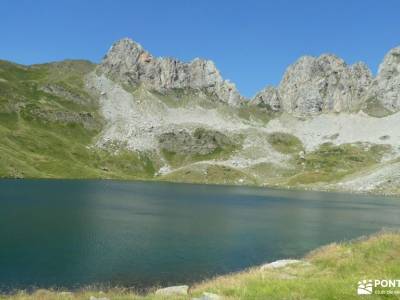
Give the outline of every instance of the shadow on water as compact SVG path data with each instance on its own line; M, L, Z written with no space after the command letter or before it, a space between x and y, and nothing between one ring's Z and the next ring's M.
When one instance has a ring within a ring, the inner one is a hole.
M400 199L390 198L329 193L281 191L258 188L158 183L105 181L1 180L0 186L0 281L3 290L17 289L31 287L59 287L74 288L94 284L101 284L143 288L159 284L173 284L188 283L219 274L235 271L267 261L290 257L298 257L321 245L336 241L345 240L372 233L384 228L398 228L400 224Z

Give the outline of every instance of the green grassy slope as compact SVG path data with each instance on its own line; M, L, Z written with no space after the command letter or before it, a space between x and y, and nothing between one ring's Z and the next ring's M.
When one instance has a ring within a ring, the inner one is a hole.
M225 296L229 299L318 299L324 300L337 299L361 299L357 294L357 282L364 279L397 279L400 275L400 235L396 233L384 232L367 238L346 243L335 243L319 249L309 254L305 259L306 264L296 264L278 269L261 270L260 268L254 268L241 273L220 277L201 284L193 289L193 294L199 294L203 291L209 291ZM369 295L364 297L370 299L400 299L400 294L395 295ZM400 289L378 288L383 291L396 290Z
M154 169L151 162L146 155L124 151L114 154L105 151L90 149L93 140L100 131L102 124L102 120L97 111L96 103L84 88L84 75L94 69L94 65L86 61L67 61L27 67L0 60L0 177L23 178L39 177L44 178L146 178L153 175Z
M358 143L356 144L350 144L334 145L330 143L324 143L316 150L305 154L304 158L298 158L297 162L298 168L298 173L289 180L289 185L294 185L309 184L321 182L333 182L342 178L347 175L354 173L362 169L367 168L380 162L384 154L390 151L390 146L386 145L374 145Z
M85 76L97 66L87 61L66 61L30 66L23 66L0 60L0 177L7 178L102 178L125 179L153 179L183 182L231 184L271 185L281 187L304 187L332 183L366 168L379 165L384 154L391 150L384 145L348 144L339 146L327 143L306 154L305 147L297 137L283 132L275 132L270 134L252 133L251 129L229 133L223 133L207 127L208 123L188 124L194 131L192 135L179 132L189 129L183 126L179 131L166 127L165 139L153 153L141 153L124 150L123 147L104 150L93 147L105 123L99 112L98 101L86 86ZM163 94L147 91L143 85L129 91L151 111L162 114L167 110L180 109L177 114L184 114L185 109L189 110L198 107L224 118L252 128L265 126L271 119L280 116L254 106L230 107L209 95L189 90L174 90ZM261 146L243 147L243 140L250 135L256 142L265 140L274 150L287 157L286 165L274 164L272 156L271 161L259 161L244 167L224 162L235 156L244 159L263 158L268 155ZM169 165L171 172L156 177L158 170L165 162Z

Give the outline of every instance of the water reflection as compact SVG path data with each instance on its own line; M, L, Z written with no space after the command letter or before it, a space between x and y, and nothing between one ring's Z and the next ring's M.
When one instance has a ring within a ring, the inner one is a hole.
M76 287L95 283L142 287L158 284L176 284L199 280L214 275L238 270L252 265L285 257L297 257L322 244L355 237L377 231L384 227L400 227L400 199L339 194L298 192L239 187L188 185L157 183L102 181L24 181L2 180L0 186L0 281L4 288L25 288L29 286L49 287L53 286Z

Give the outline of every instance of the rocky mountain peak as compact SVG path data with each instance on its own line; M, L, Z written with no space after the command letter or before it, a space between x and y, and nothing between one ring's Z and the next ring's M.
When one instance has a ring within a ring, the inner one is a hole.
M383 62L380 64L377 77L375 79L371 87L369 94L369 100L375 101L376 103L380 103L383 107L389 111L394 112L400 110L400 47L396 47L388 52L385 56Z
M209 60L204 60L197 58L188 63L182 62L173 58L168 58L154 57L139 44L129 39L122 39L112 46L99 67L100 71L114 80L133 86L143 84L148 88L160 92L164 92L174 89L192 89L207 93L217 97L221 101L225 102L231 105L239 105L243 99L233 84L223 78L213 62Z
M131 39L129 38L123 38L113 44L106 55L106 56L119 55L135 57L135 56L139 56L141 53L146 52L142 46Z
M261 103L269 107L274 111L283 111L299 115L309 115L327 112L351 112L360 109L367 90L371 83L372 79L372 75L366 64L360 63L348 66L343 59L331 54L324 54L318 57L306 56L301 57L297 62L287 68L282 80L277 88L269 87L260 92L253 98L252 103L256 104Z
M400 74L400 46L390 50L385 56L382 63L380 64L378 72L378 76L383 76L388 77L395 76Z
M251 105L255 105L267 108L274 112L278 112L281 111L281 101L278 90L274 87L272 86L268 86L262 90L258 93L256 95L250 102Z
M317 57L309 56L304 56L288 67L278 87L269 86L261 91L252 99L251 104L267 107L274 111L282 111L298 115L310 115L328 112L355 112L364 107L367 101L377 103L389 111L394 112L400 110L400 46L389 51L379 68L378 76L374 78L366 64L360 62L349 66L344 60L334 54L323 54ZM240 95L234 84L222 78L221 74L212 61L197 58L189 62L183 62L173 58L154 57L139 44L130 39L125 38L115 43L110 49L98 69L111 79L130 86L144 85L148 88L162 93L175 89L190 89L210 95L219 100L234 106L241 104L244 98Z
M302 114L312 114L324 112L349 112L354 111L360 108L363 97L372 79L371 73L365 65L359 64L352 66L348 66L343 59L331 54L325 54L318 57L304 57L288 68L279 87L279 93L281 97L282 107L287 111Z

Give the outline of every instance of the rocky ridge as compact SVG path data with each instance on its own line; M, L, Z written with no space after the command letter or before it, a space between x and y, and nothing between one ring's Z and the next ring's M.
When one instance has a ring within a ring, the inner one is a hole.
M112 78L129 86L135 86L142 84L148 88L156 91L163 92L174 89L192 89L205 92L215 97L219 100L235 106L240 104L243 98L237 90L234 84L222 78L218 70L212 61L197 58L187 64L173 58L154 57L139 44L131 40L126 38L115 43L111 48L100 65L99 70Z
M0 176L18 178L26 177L151 179L203 183L241 184L366 192L385 194L399 194L400 172L400 136L397 125L400 121L399 102L399 48L392 49L386 56L375 79L364 64L358 63L350 66L335 55L305 56L289 67L278 87L267 87L248 102L243 100L234 86L224 80L212 62L198 59L187 64L171 58L155 58L140 45L127 38L113 45L101 64L96 65L81 61L71 61L31 66L23 66L0 61L0 134L4 145L0 152Z
M379 103L385 108L391 112L395 112L400 110L400 46L389 51L389 53L385 56L383 61L379 67L378 74L372 83L368 95L370 99Z
M299 115L303 115L316 114L330 112L354 112L360 110L369 87L372 81L372 75L366 64L360 63L349 66L341 59L333 55L325 54L318 57L305 56L301 58L294 64L288 67L279 86L276 88L270 87L257 94L252 101L253 104L263 103L270 106L274 111L282 111Z
M327 53L318 57L304 56L287 69L278 87L269 86L260 92L250 102L242 101L243 97L235 96L235 101L221 92L227 84L211 61L197 59L187 64L170 58L155 58L140 45L128 39L123 39L113 45L101 64L87 78L87 88L99 99L100 110L107 123L96 140L96 147L107 149L112 145L134 151L149 153L156 158L156 175L167 180L198 182L218 182L223 183L301 186L322 189L318 182L330 182L323 188L345 189L348 185L343 182L353 182L352 174L359 169L363 170L398 158L400 137L397 133L395 124L400 119L400 113L396 113L396 101L386 100L394 98L393 93L399 90L396 86L398 62L395 49L388 54L381 66L376 79L364 63L348 65L342 59ZM380 102L387 114L381 119L368 114L366 103ZM378 192L384 191L396 181L397 169L386 176ZM261 124L254 116L271 113L270 120ZM339 164L340 158L352 160L346 164ZM368 186L365 191L378 191L375 187ZM331 183L346 176L343 181ZM236 89L232 89L235 95L239 95Z
M249 103L253 105L263 106L274 112L285 112L297 115L313 115L323 113L356 112L365 108L368 101L376 103L392 113L400 110L400 47L391 50L385 57L379 69L378 75L374 78L368 67L362 61L352 65L347 65L343 59L331 54L324 54L318 57L304 56L292 65L288 67L278 87L268 86L257 94ZM246 105L245 98L241 96L233 83L223 79L220 73L212 61L197 58L188 63L172 58L154 57L139 44L130 39L126 38L117 42L112 46L96 71L129 87L135 87L142 85L149 89L163 93L173 90L191 89L233 106Z
M347 65L342 59L330 54L324 54L318 57L305 56L300 58L297 62L288 67L278 87L268 87L257 94L250 102L251 104L270 107L272 111L287 112L296 115L313 115L323 113L356 112L366 108L368 102L381 106L391 113L399 111L400 107L400 46L389 51L379 68L378 75L374 78L369 69L364 63L360 62L353 65Z

